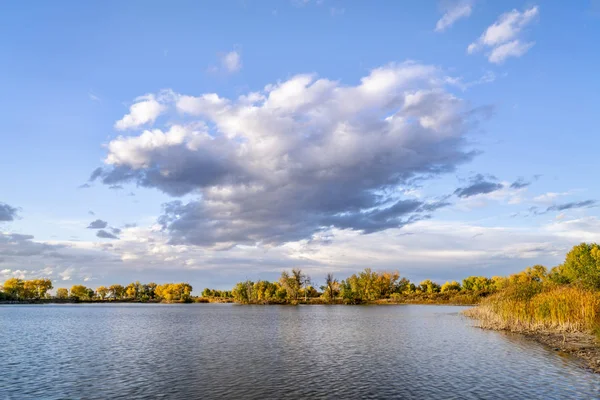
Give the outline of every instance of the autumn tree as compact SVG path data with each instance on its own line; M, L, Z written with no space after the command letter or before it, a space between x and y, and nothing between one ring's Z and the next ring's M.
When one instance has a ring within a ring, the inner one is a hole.
M22 299L25 297L24 282L22 279L16 278L10 278L4 282L3 287L4 292L10 297L16 299Z
M110 295L114 300L121 299L122 299L125 294L125 288L121 285L117 284L113 284L108 288L110 293Z
M428 279L423 281L419 284L419 287L422 292L429 293L436 293L440 291L440 285Z
M335 279L333 273L327 273L325 280L325 285L320 288L323 290L323 296L327 301L331 302L336 298L339 293L339 283L337 279Z
M461 286L459 282L455 281L446 281L441 287L441 291L442 293L455 291L457 292L461 290Z
M287 298L291 300L297 301L299 297L300 292L303 285L304 275L300 269L293 269L291 274L286 271L283 271L279 280L280 284L285 290L287 294Z
M98 297L102 300L104 300L108 295L110 291L109 289L104 286L99 286L96 290L97 297Z
M72 296L77 298L80 300L89 300L92 298L94 291L88 288L83 285L73 285L70 290L71 297Z
M68 289L64 288L58 288L56 292L56 298L61 299L66 299L69 297L69 293Z

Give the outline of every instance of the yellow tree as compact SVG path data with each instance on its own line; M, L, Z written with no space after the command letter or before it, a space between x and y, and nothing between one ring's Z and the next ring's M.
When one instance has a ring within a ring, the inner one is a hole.
M86 287L82 285L73 285L70 290L71 296L77 297L78 298L82 300L85 300L90 298L90 290Z
M108 288L113 299L120 299L124 296L125 292L125 288L121 285L117 284L113 284Z
M4 282L3 288L5 293L11 297L16 299L20 299L24 298L24 280L17 278L10 278Z
M69 295L68 289L64 288L58 288L56 292L56 298L61 299L66 299L70 296Z
M53 286L51 280L46 278L41 278L43 279L37 279L33 281L34 283L34 296L37 298L43 298L47 297L47 292L52 289L53 289Z
M109 289L103 286L99 286L96 290L96 293L99 298L103 300L106 298L109 293Z

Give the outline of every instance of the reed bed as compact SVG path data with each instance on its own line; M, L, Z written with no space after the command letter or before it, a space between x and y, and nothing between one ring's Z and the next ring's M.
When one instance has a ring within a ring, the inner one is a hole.
M545 287L540 284L535 286L507 288L485 299L476 307L465 312L466 315L479 320L479 324L482 328L520 332L543 331L572 332L598 332L600 317L600 297L598 293L571 286L555 286Z

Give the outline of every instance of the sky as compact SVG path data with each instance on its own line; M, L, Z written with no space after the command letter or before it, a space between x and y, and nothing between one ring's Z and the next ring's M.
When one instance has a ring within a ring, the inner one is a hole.
M302 268L318 283L329 271L341 278L363 269L396 270L415 282L428 278L441 282L471 275L507 275L534 264L559 265L570 247L583 241L598 241L600 189L592 176L600 167L597 112L600 101L600 1L350 1L330 0L178 2L104 1L2 2L0 17L0 105L3 117L0 132L0 279L50 277L55 287L140 282L190 282L197 293L205 287L227 289L240 280L277 279L283 269Z

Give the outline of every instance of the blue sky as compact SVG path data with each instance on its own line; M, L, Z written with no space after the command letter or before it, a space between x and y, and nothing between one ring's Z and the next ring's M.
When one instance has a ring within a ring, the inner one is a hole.
M317 280L329 271L343 276L361 268L396 269L409 278L459 279L468 274L507 274L539 262L553 267L574 243L596 240L600 231L596 201L600 196L591 176L600 163L595 153L600 143L595 112L600 99L599 63L600 3L592 1L552 2L507 1L385 2L299 1L148 2L6 2L0 15L2 138L0 169L0 279L11 277L49 276L59 287L84 282L92 287L113 282L186 280L197 289L207 286L226 288L241 279L276 278L283 268L303 267ZM87 225L98 219L107 223L104 236ZM98 167L96 179L88 180Z

